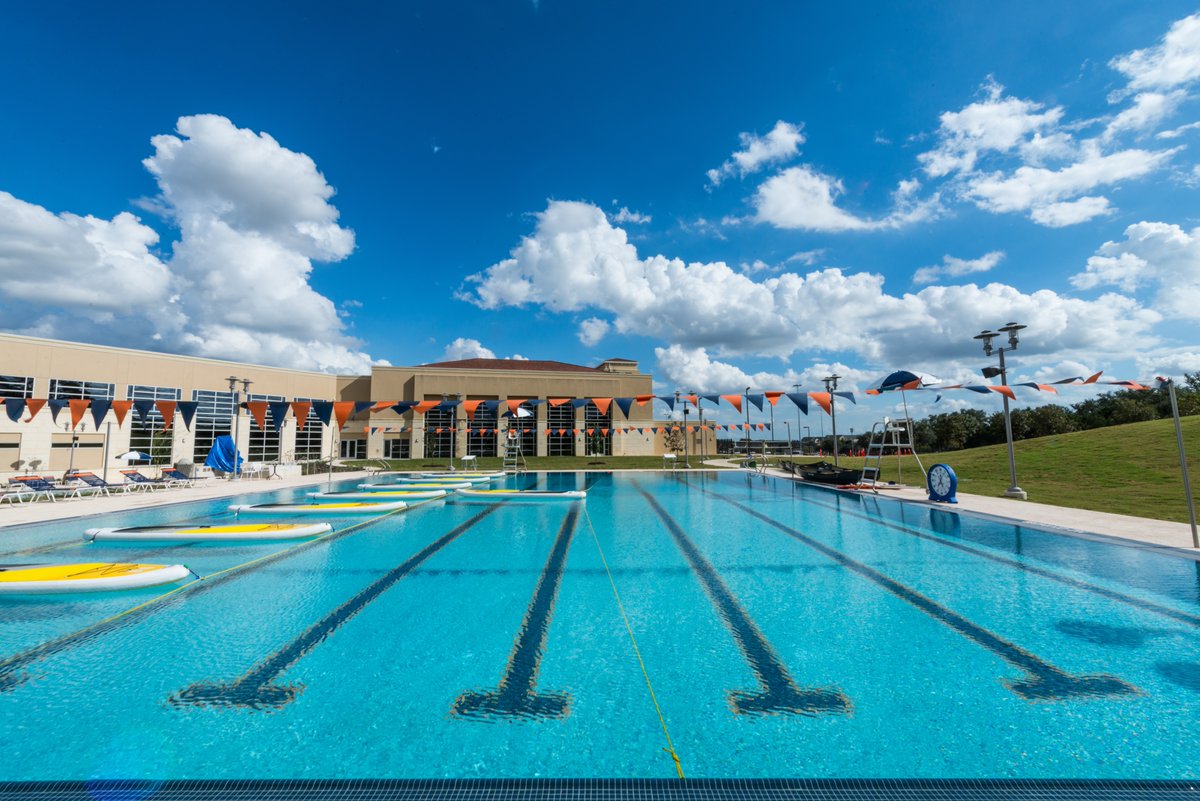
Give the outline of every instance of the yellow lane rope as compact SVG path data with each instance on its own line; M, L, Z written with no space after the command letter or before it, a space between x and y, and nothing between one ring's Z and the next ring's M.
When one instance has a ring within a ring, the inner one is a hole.
M603 551L600 545L596 532L586 508L584 506L584 516L599 554L615 598L619 610L657 715L667 743L667 747L663 749L672 759L679 779L685 778L681 762L675 750L674 745L640 651L628 617Z

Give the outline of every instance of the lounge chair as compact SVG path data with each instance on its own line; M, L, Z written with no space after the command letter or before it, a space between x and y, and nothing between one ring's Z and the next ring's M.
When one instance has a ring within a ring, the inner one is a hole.
M161 480L153 480L141 473L136 469L124 469L119 471L125 478L125 482L130 485L135 489L150 491L171 486L169 482Z
M23 484L19 482L15 483L10 483L0 494L0 503L7 502L10 504L23 504L27 502L36 500L41 493L36 492Z
M52 501L56 501L60 498L82 498L81 489L77 487L58 487L50 480L44 477L34 476L13 477L9 482L17 482L31 490L35 495L31 500L35 500L39 497L45 497Z
M160 480L166 481L168 485L183 486L189 487L194 485L197 479L193 477L188 476L176 468L162 468L160 475Z
M112 484L93 473L77 471L69 474L65 478L69 481L80 481L92 490L93 494L97 494L110 495L110 490L116 490L127 493L134 488L128 484Z

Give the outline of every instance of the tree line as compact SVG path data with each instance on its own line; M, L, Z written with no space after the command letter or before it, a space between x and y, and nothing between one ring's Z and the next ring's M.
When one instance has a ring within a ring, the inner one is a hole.
M1122 390L1102 394L1067 407L1051 404L1030 408L1011 409L1010 416L1014 440L1026 439L1171 417L1170 400L1165 390ZM978 409L966 409L950 413L937 414L915 421L913 425L914 444L918 452L942 452L1002 443L1006 441L1003 413L998 411L990 414ZM1186 375L1184 382L1177 387L1180 415L1200 414L1200 372ZM853 447L865 447L867 440L855 435Z

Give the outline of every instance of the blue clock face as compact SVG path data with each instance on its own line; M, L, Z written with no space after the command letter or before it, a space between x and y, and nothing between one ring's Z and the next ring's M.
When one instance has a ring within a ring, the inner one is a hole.
M927 472L929 495L933 500L946 501L953 501L956 488L957 480L953 471L948 465L936 464Z

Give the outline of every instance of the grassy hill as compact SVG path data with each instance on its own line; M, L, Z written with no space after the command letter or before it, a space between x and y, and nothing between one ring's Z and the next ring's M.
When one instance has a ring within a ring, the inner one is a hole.
M1029 500L1070 507L1182 522L1188 521L1172 420L1157 420L1015 442L1018 485L1029 494ZM950 465L959 477L959 492L998 496L1008 487L1009 474L1005 444L938 454L920 454L925 467L940 462ZM1182 419L1193 497L1200 503L1200 415ZM905 457L901 465L906 484L920 483L922 477L912 457ZM895 481L897 460L894 456L885 459L883 479ZM841 459L842 464L860 466L863 459Z

